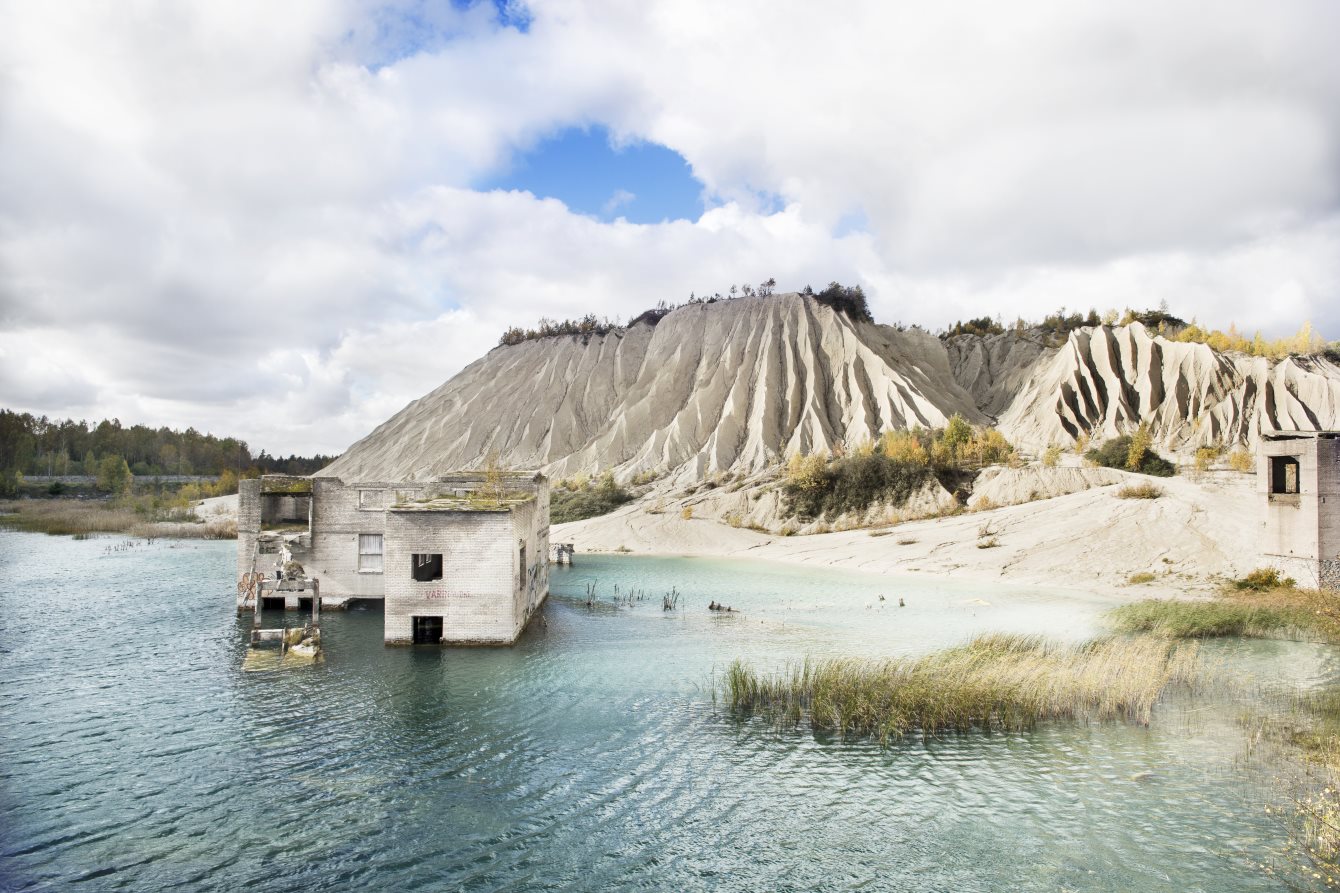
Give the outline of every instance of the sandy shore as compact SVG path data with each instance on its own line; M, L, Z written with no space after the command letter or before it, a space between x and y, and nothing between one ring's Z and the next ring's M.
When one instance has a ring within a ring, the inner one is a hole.
M578 551L746 558L832 567L890 575L932 575L991 583L1029 584L1133 599L1211 593L1228 580L1263 564L1258 541L1263 521L1252 476L1228 473L1154 480L1165 494L1157 499L1120 499L1114 493L1127 482L1148 483L1151 478L1106 471L1114 482L1073 493L989 510L904 523L880 529L785 537L734 527L712 517L682 518L678 506L649 498L598 518L552 526L550 542L573 542ZM237 517L236 495L204 500L196 514L210 521ZM1135 574L1154 574L1152 582L1131 583Z
M551 542L574 542L577 550L738 557L827 566L892 575L942 575L957 579L1032 584L1111 595L1119 591L1132 599L1210 593L1225 581L1261 565L1258 542L1262 521L1251 475L1214 474L1197 481L1182 477L1154 481L1166 494L1159 499L1120 499L1114 494L1121 484L1101 486L1067 495L989 510L905 523L883 529L785 537L732 527L711 519L684 519L674 512L649 514L645 503L631 505L609 515L552 527ZM1132 575L1154 574L1153 582L1132 584ZM1130 479L1145 483L1151 479L1129 475Z

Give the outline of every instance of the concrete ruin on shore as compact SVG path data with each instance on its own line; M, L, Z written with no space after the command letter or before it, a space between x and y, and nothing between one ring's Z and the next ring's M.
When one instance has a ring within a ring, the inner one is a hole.
M314 597L326 608L339 608L361 598L384 602L384 641L389 644L464 644L499 645L513 643L549 593L549 482L541 473L491 471L444 474L424 482L346 482L338 478L273 475L241 482L238 498L238 611L312 608Z
M1258 488L1265 502L1266 516L1263 552L1275 566L1303 586L1340 590L1340 431L1274 431L1262 433L1258 460Z

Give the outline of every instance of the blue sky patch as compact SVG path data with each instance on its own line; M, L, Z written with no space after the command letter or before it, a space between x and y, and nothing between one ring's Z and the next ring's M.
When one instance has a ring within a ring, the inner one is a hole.
M660 144L641 142L615 148L605 127L568 128L515 159L508 172L481 186L487 189L527 190L539 197L559 199L573 211L605 220L621 217L635 223L653 223L677 219L695 220L703 213L702 186L692 175L690 167L680 154Z

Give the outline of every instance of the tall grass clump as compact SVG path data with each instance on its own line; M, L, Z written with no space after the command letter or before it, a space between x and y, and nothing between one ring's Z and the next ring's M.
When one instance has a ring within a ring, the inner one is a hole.
M1247 637L1274 638L1297 635L1309 629L1312 625L1307 615L1296 608L1275 607L1231 600L1191 601L1149 599L1117 607L1108 616L1117 630L1173 638Z
M806 718L814 729L850 736L873 736L883 744L915 731L926 737L935 733L1025 729L1050 720L1122 720L1149 724L1155 702L1169 685L1189 686L1197 679L1197 646L1154 637L1104 638L1076 645L1055 643L1033 636L995 634L978 637L967 644L922 657L885 660L855 659L806 660L775 675L761 675L737 660L727 669L723 682L725 697L734 711L763 714L780 726L797 726Z
M1166 495L1162 489L1152 484L1145 483L1124 486L1116 490L1114 495L1118 498L1125 499L1156 499Z

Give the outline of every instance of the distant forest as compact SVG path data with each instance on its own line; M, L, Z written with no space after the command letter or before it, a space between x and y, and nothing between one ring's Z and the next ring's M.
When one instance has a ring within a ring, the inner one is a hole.
M18 475L96 475L101 461L109 457L123 458L133 475L197 475L220 476L227 470L240 478L268 473L310 474L330 463L334 456L272 456L263 450L254 456L244 440L201 433L192 428L182 431L138 425L124 427L117 418L93 423L64 419L55 420L0 408L0 495L12 495Z

